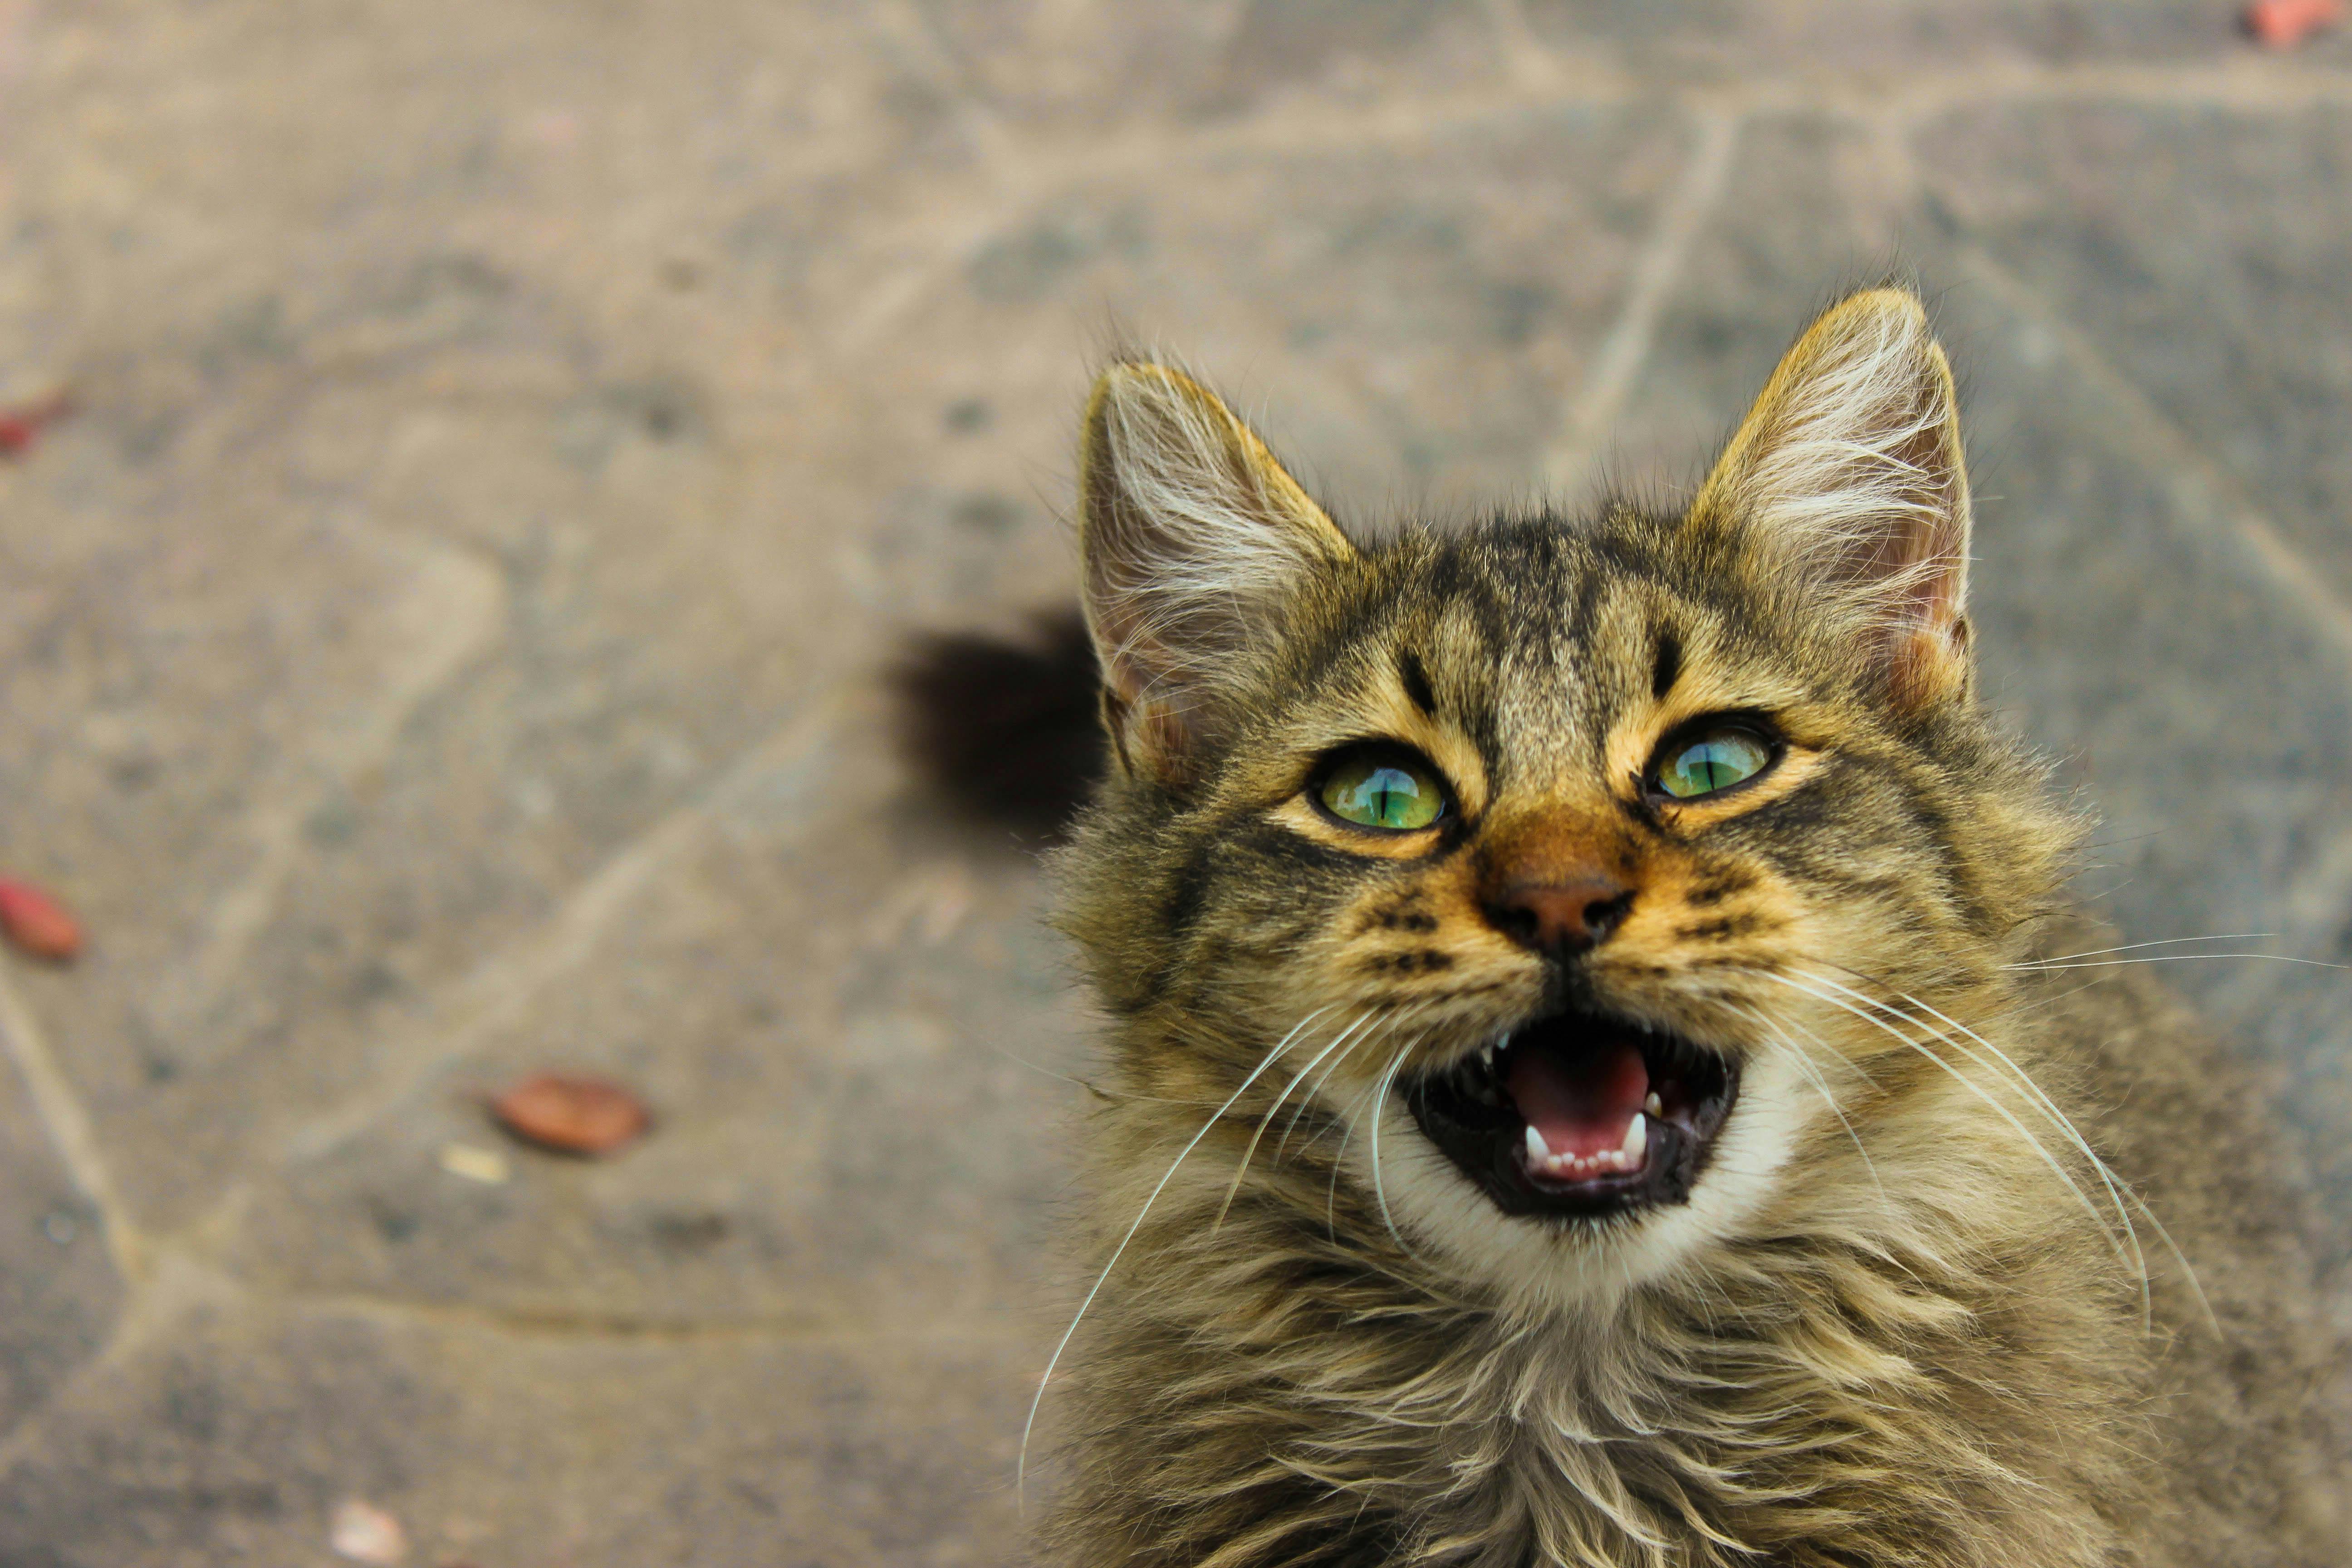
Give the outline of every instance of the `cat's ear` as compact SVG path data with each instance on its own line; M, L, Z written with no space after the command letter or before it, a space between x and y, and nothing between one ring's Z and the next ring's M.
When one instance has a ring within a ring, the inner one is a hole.
M1965 604L1970 506L1952 375L1916 298L1906 290L1884 289L1855 294L1825 312L1785 355L1694 502L1692 521L1735 529L1744 550L1759 551L1774 574L1793 574L1811 614L1849 627L1882 668L1895 700L1910 707L1967 696L1971 681Z
M1079 461L1080 537L1086 612L1104 674L1106 719L1122 766L1178 784L1218 719L1218 687L1238 664L1276 637L1283 606L1304 582L1355 552L1352 545L1255 435L1213 395L1181 373L1150 363L1123 363L1101 374L1087 405Z

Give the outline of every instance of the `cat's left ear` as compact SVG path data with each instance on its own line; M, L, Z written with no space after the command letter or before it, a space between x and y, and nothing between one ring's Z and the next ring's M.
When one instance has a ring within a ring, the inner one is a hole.
M1224 697L1234 677L1280 640L1285 611L1303 586L1357 552L1347 538L1280 464L1261 439L1215 395L1182 373L1151 363L1124 363L1106 370L1095 385L1085 416L1079 463L1080 537L1086 615L1105 677L1105 721L1122 767L1181 786L1224 718Z
M1853 295L1823 314L1786 354L1699 493L1689 515L1694 525L1732 528L1742 550L1761 552L1773 575L1794 575L1811 614L1847 626L1880 665L1895 702L1913 707L1967 697L1972 682L1965 600L1971 508L1952 375L1918 300L1906 289L1881 289Z

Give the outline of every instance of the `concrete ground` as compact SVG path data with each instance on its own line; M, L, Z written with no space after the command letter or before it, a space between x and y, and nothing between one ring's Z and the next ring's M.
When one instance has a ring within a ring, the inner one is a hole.
M1967 384L1981 500L1980 627L1991 692L2107 813L2085 891L2135 939L2265 931L2275 953L2352 958L2352 39L2274 56L2237 36L2226 4L1715 0L785 0L672 5L507 0L0 0L0 400L70 388L79 413L0 470L0 868L59 889L94 933L79 966L0 973L0 1562L16 1568L330 1562L334 1510L356 1499L399 1521L418 1565L966 1564L1018 1554L1011 1464L1029 1390L1068 1300L1048 1240L1086 1028L1024 849L948 828L892 759L877 668L908 627L998 623L1067 593L1066 451L1090 358L1118 332L1176 348L1246 399L1347 514L1687 479L1812 304L1900 259L1931 289ZM2288 1068L2280 1136L2306 1142L2339 1225L2315 1240L2352 1318L2352 1106L2347 976L2235 960L2172 968L2252 1057ZM639 1086L658 1121L636 1150L591 1164L508 1145L481 1111L483 1089L541 1066L601 1069Z

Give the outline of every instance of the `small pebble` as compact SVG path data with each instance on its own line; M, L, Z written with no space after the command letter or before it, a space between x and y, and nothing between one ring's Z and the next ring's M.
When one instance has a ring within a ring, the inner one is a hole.
M443 1146L438 1154L438 1164L446 1173L484 1184L503 1184L511 1178L511 1170L506 1158L497 1152L460 1143L450 1143Z
M330 1545L334 1552L346 1558L383 1568L401 1563L407 1552L405 1533L396 1519L383 1510L358 1499L347 1499L336 1505L331 1522Z
M609 1154L631 1142L645 1131L650 1119L642 1102L627 1089L603 1079L543 1073L523 1080L497 1096L491 1103L492 1112L508 1131L524 1142L559 1152L587 1155Z

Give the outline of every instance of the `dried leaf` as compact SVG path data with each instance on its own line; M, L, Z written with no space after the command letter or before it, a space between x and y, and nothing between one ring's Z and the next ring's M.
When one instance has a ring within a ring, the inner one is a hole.
M0 933L23 952L57 963L69 962L79 953L82 942L79 925L67 908L50 893L30 883L0 877Z
M2344 0L2254 0L2243 9L2242 19L2246 31L2264 46L2282 50L2299 47L2315 33L2343 22L2345 10Z
M650 1119L643 1103L627 1089L603 1079L544 1073L529 1079L506 1090L492 1101L493 1114L510 1133L525 1142L560 1152L590 1155L612 1153L643 1133Z
M0 456L15 456L27 449L48 426L71 410L65 395L59 394L33 404L8 410L0 410Z

